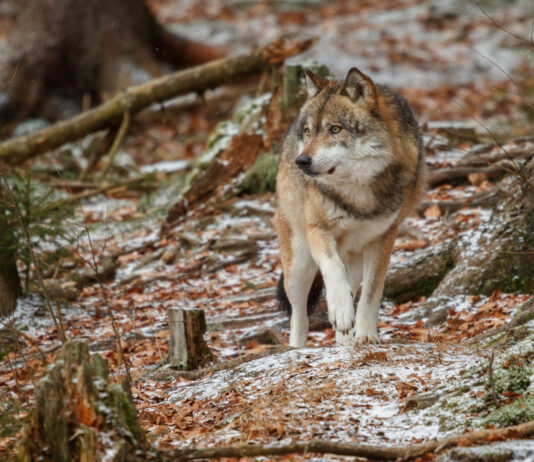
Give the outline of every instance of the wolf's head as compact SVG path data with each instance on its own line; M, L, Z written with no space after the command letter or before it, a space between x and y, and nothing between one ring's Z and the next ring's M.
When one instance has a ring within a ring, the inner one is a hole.
M393 144L392 137L381 115L381 97L378 89L370 78L353 67L343 83L323 79L306 70L308 97L299 114L296 127L299 151L295 162L302 171L320 182L340 184L339 180L347 180L365 182L371 179L391 162L393 157Z

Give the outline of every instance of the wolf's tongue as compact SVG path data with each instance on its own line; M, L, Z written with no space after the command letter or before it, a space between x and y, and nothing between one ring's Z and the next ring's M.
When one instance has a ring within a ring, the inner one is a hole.
M336 167L334 167L332 168L326 172L329 174L333 174L335 171Z

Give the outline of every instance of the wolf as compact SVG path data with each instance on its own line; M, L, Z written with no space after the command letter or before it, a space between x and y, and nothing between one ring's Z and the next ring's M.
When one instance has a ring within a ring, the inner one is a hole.
M295 347L305 346L309 327L308 315L316 304L324 284L330 324L336 329L336 342L343 345L379 342L377 327L378 313L386 274L399 225L418 205L425 182L425 170L421 131L414 113L406 100L385 86L375 84L372 79L356 68L351 68L344 81L327 80L305 70L308 97L285 136L278 170L276 191L277 203L273 222L279 238L282 272L278 286L279 304L291 312L289 345ZM354 300L361 286L361 292L355 311Z

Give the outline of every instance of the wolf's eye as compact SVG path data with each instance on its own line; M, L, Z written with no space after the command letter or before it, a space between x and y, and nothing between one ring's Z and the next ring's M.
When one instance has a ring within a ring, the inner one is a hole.
M311 132L310 128L306 127L304 129L304 134L309 135Z
M336 134L340 132L341 131L341 127L336 125L332 125L329 130L331 134Z

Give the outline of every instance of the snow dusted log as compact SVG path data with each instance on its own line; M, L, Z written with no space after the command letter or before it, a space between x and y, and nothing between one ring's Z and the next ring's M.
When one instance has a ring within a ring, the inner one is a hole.
M307 50L315 43L316 39L289 42L278 40L239 56L217 60L156 79L144 84L128 88L108 101L67 121L62 121L34 133L8 140L0 144L0 160L12 165L18 165L37 155L94 132L120 123L125 113L133 115L152 104L192 92L201 92L246 76L260 73L271 65L280 64L286 59Z
M202 335L206 332L206 324L204 311L199 309L186 309L170 308L168 311L168 319L170 338L168 362L173 366L185 370L192 370L204 366L213 356Z

